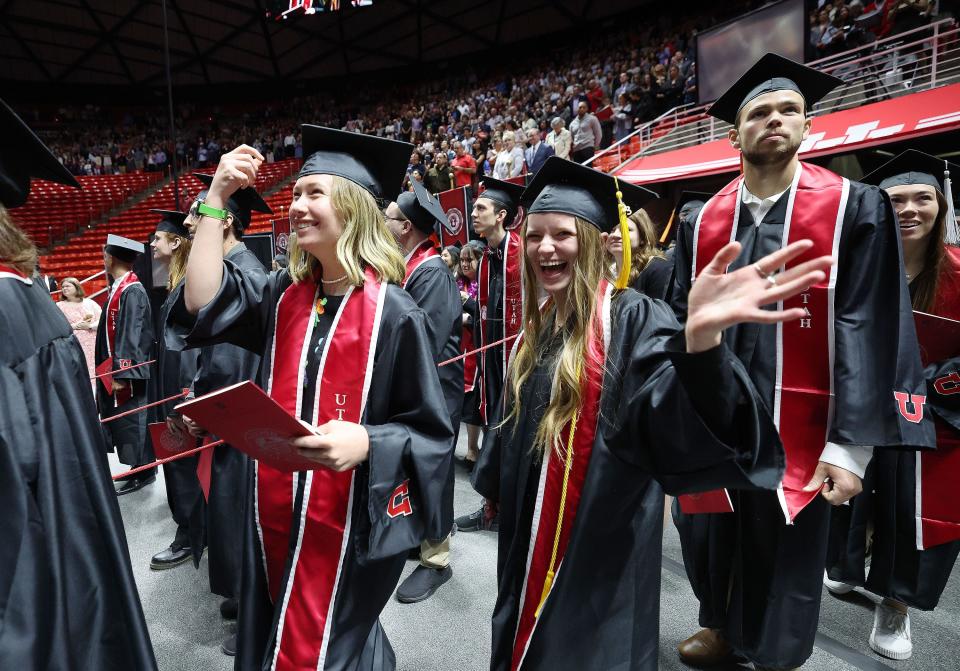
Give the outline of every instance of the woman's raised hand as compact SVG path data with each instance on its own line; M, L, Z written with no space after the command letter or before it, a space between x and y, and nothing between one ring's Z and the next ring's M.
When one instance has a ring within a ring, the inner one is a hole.
M207 201L211 207L221 207L237 190L254 185L259 168L264 161L262 154L252 147L244 144L221 156L221 157L208 192Z
M723 330L738 323L751 322L769 324L797 319L805 315L803 308L783 310L764 310L763 307L791 297L824 280L835 261L832 256L824 256L807 261L780 273L779 269L811 248L814 244L809 240L800 240L732 273L727 273L726 268L740 255L741 245L734 241L723 247L698 276L688 296L688 313L686 325L687 352L701 352L720 344Z

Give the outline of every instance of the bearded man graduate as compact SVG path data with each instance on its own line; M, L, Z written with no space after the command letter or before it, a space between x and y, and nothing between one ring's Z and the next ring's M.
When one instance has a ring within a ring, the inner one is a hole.
M480 353L480 414L485 426L489 426L497 406L501 401L507 367L512 349L512 341L494 345L504 338L517 336L521 328L524 305L524 297L521 277L522 251L520 235L516 229L511 227L517 214L523 187L485 176L481 181L484 190L476 200L472 212L472 220L476 233L486 240L488 248L481 258L478 268L478 293L479 321L475 324L476 340L481 347L493 345ZM496 510L485 503L478 510L455 520L458 530L466 532L481 530L497 530Z
M146 290L133 270L135 259L146 250L142 243L109 233L103 254L105 270L111 282L104 309L104 317L99 322L95 346L96 371L102 372L114 371L109 390L103 385L97 384L97 399L101 417L106 419L143 405L147 402L147 382L151 376L151 366L142 366L126 370L150 360L154 338L150 303ZM116 450L120 462L134 467L152 462L155 458L146 436L147 412L136 412L104 424L112 450ZM117 491L118 496L132 493L155 481L157 469L153 468L128 478Z
M463 306L455 280L435 248L430 236L446 218L439 201L414 179L413 190L402 193L385 210L387 226L398 242L405 256L406 271L403 286L427 316L426 324L432 352L437 363L458 357L460 350ZM420 564L396 591L398 600L405 603L418 602L430 597L438 588L452 577L450 562L450 534L443 539L423 540L420 549ZM439 368L439 376L455 436L459 427L463 404L463 360ZM451 440L451 468L447 474L444 495L444 514L448 516L447 528L452 528L454 475L452 467L455 443Z
M684 319L687 295L714 253L732 240L740 241L742 252L729 269L749 267L774 286L778 268L759 264L760 258L803 237L815 241L810 255L831 254L838 262L827 279L781 305L805 310L803 319L783 325L741 325L725 330L724 341L745 366L777 423L788 461L785 476L777 492L731 492L733 512L686 515L674 508L687 572L700 603L701 631L679 645L681 659L692 665L717 664L737 652L764 669L791 669L801 666L812 652L819 614L822 572L827 546L830 504L840 505L860 491L863 473L873 447L929 448L934 444L933 426L923 409L925 387L902 264L896 220L888 199L878 188L852 182L818 166L798 161L797 150L811 128L810 108L841 81L778 56L767 53L711 107L711 115L734 124L728 139L742 155L744 172L703 206L693 227L681 227L677 244L674 307Z
M0 548L0 669L133 669L149 671L157 668L133 575L121 516L104 454L105 444L90 388L84 354L70 326L51 300L45 285L30 278L38 256L35 247L13 221L10 211L27 201L32 176L79 188L79 184L14 112L0 100L0 247L0 421L0 527L4 541Z

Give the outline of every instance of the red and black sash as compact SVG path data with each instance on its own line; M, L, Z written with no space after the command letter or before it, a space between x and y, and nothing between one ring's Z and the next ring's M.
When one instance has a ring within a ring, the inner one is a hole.
M354 472L338 473L322 467L306 472L302 506L298 512L296 529L292 524L297 475L281 472L256 461L256 519L270 595L280 611L272 670L323 669L329 641L336 593L350 534L350 515L354 494ZM320 360L312 425L317 426L331 420L360 422L366 405L387 283L380 283L373 271L368 268L363 287L353 287L346 293L326 338ZM314 326L314 307L319 289L314 282L302 282L291 285L282 295L277 305L268 393L290 413L302 417L303 364ZM289 577L283 581L291 537L295 536L294 552Z
M520 234L515 230L508 230L503 245L503 270L502 275L504 282L502 297L503 338L509 338L517 335L520 331L523 318L522 253ZM490 272L487 264L501 260L489 258L497 254L496 250L488 250L480 259L478 270L478 301L480 309L480 346L486 346ZM480 358L480 413L484 424L488 422L487 394L485 377L487 353L483 353ZM507 342L501 347L502 355L502 371L505 376L509 363L512 343Z
M957 484L960 480L960 434L941 419L936 418L937 449L916 452L916 542L918 551L960 539L960 507ZM933 312L940 316L960 321L960 249L947 245L945 265L938 282L938 290ZM939 371L940 377L934 380L933 391L942 398L960 396L960 369ZM924 367L934 362L923 360Z
M113 369L130 367L136 363L131 360L119 359L113 362L113 355L115 348L116 329L118 320L121 295L126 289L135 284L139 284L139 280L135 273L131 271L120 279L116 287L110 295L106 307L106 340L108 359L112 361L109 368ZM132 390L129 386L113 394L114 407L119 407L132 398Z
M477 359L475 355L471 355L464 358L464 392L468 393L473 391L477 382L477 374L478 370ZM466 325L462 327L461 346L461 353L471 352L474 348L473 330L471 326Z
M514 644L511 670L519 669L536 627L540 609L546 601L562 570L562 562L575 524L578 506L589 465L597 429L605 359L610 339L610 306L613 286L604 279L598 292L596 310L587 346L590 364L583 367L581 382L582 396L571 446L569 422L562 430L559 443L563 451L563 457L551 448L543 455L537 495L532 521L525 580L521 594L517 629ZM563 486L567 447L573 447L559 536L557 530L560 519L561 501L564 497ZM552 559L556 577L547 581Z
M32 284L32 280L22 273L14 268L0 263L0 279L15 279L28 285Z
M438 259L441 263L445 264L435 248L432 241L428 239L422 242L411 254L409 258L406 262L406 270L402 287L408 282L420 266L434 258Z
M773 416L786 452L786 469L778 494L788 524L820 493L802 491L813 476L825 446L833 416L834 324L834 305L837 270L835 265L825 281L779 304L776 309L804 308L807 315L799 320L776 325L776 380L774 394ZM849 190L849 181L830 171L811 164L801 163L788 193L787 211L783 229L782 247L804 238L813 240L813 247L790 263L791 267L823 255L836 257ZM700 213L695 227L693 269L695 278L723 246L735 239L744 186L741 175L710 199Z

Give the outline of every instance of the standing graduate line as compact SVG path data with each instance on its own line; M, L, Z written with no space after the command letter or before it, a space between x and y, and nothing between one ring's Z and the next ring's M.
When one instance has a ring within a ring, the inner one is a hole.
M246 455L228 444L216 446L211 457L209 498L206 503L205 535L208 555L210 590L225 599L219 608L225 620L236 620L242 577L242 553L246 511L245 495L250 461ZM262 291L267 281L267 272L257 257L242 241L244 229L249 225L253 211L271 214L272 210L252 186L234 192L225 204L226 218L222 223L222 260L255 291ZM223 342L203 347L199 350L196 375L192 385L191 396L198 397L227 386L256 378L260 362L260 354L228 342ZM195 235L200 219L198 209L207 194L205 190L200 192L190 210L186 225ZM204 430L184 416L183 427L196 437L213 440ZM221 650L228 655L235 655L236 637L232 635L222 642ZM182 339L168 331L171 347L182 347ZM194 174L209 188L213 176L202 174ZM200 552L195 552L195 557L199 562Z
M840 505L860 491L862 476L873 447L931 447L934 441L932 423L923 411L924 382L902 264L894 213L884 193L875 187L852 182L818 166L798 161L797 150L811 128L810 108L840 81L776 55L766 54L711 107L710 114L733 124L728 140L742 155L744 172L704 204L693 227L678 230L673 305L682 319L687 316L686 297L717 250L736 239L743 249L731 267L766 275L771 270L757 261L793 241L806 238L815 241L814 254L832 254L838 260L828 279L782 305L804 309L803 319L784 325L740 324L725 332L725 342L747 369L779 429L788 462L784 480L776 491L731 491L734 512L685 515L674 505L686 569L699 603L702 630L679 645L680 658L692 665L717 664L738 652L761 668L790 669L801 666L812 652L818 624L823 564L826 554L830 504ZM899 407L895 393L910 401Z
M105 271L111 283L97 332L95 355L97 370L115 370L109 391L101 384L97 386L97 402L101 418L105 419L147 404L147 384L152 374L152 365L140 366L131 370L119 370L147 362L151 358L154 338L151 309L147 292L133 271L134 260L146 249L142 243L109 233L103 253ZM146 433L147 412L137 412L104 424L111 451L116 451L120 462L135 467L155 461ZM155 481L157 468L152 468L125 479L117 494L122 495L134 492Z
M960 552L960 503L955 492L960 479L960 364L960 357L929 361L924 371L927 383L927 401L937 425L937 448L936 452L876 451L864 477L864 491L851 501L851 506L833 510L825 585L834 594L848 593L857 585L885 598L875 609L873 625L868 641L874 652L893 659L909 659L913 648L908 607L932 611L937 605ZM960 250L953 209L945 171L954 176L960 174L960 167L910 149L863 178L864 183L877 185L886 191L897 213L906 274L914 310L960 321ZM869 574L864 570L869 546L871 558Z
M479 348L519 334L525 305L522 278L522 251L519 233L512 225L517 214L523 187L485 176L481 180L484 190L475 201L471 216L476 233L487 242L487 249L481 257L478 269L478 297L479 319L474 324ZM485 427L489 427L496 407L501 403L505 377L513 342L493 346L479 353L480 370L479 411ZM485 501L478 510L455 520L458 530L466 532L481 530L497 530L496 510Z
M172 568L188 561L195 555L197 562L204 545L204 509L203 496L197 473L198 456L190 456L163 465L168 504L177 529L173 540L169 546L151 558L151 570L161 570ZM161 308L160 329L166 321L173 303L173 291L183 280L191 244L188 230L184 223L188 215L179 211L150 210L161 217L150 245L154 262L167 268L167 296ZM152 401L170 397L190 387L196 374L198 352L194 350L181 352L167 347L161 332L157 340L156 361ZM182 426L174 406L181 400L177 399L149 409L149 422L166 422L169 431L176 436L181 436Z
M445 261L437 252L430 237L447 218L436 197L432 195L415 179L411 184L413 190L402 193L385 209L386 223L405 256L405 277L402 285L427 316L426 327L435 364L459 356L462 328L462 304L456 282ZM420 545L420 564L397 589L397 600L406 603L418 602L430 597L438 588L452 577L450 562L450 531L453 525L454 458L455 440L459 428L464 396L464 363L460 360L439 369L438 373L453 433L450 443L450 469L446 476L444 499L444 514L448 519L443 524L449 531L442 539L425 539Z
M223 260L222 231L228 199L253 184L263 157L246 144L223 156L200 211L184 286L171 317L171 327L192 347L227 341L263 355L257 382L290 413L318 428L315 436L294 441L303 453L318 462L317 470L288 474L255 460L249 485L236 670L393 669L396 659L377 618L400 578L408 551L425 539L443 538L446 533L443 500L453 435L427 330L425 314L398 284L404 277L404 263L376 201L399 190L412 145L309 125L302 127L306 160L294 187L290 213L293 238L288 269L271 274L265 286Z
M38 251L14 221L15 211L28 197L32 176L79 188L79 184L14 112L0 100L0 231L0 495L0 628L0 669L56 669L153 670L157 668L131 567L127 541L105 455L105 443L92 396L85 356L68 323L52 301L45 285L31 279Z
M524 193L523 204L530 206L523 229L526 292L535 296L541 288L549 298L541 309L531 301L524 312L525 327L510 365L504 420L490 429L473 475L474 487L500 506L498 595L493 616L492 671L524 669L641 670L657 669L663 489L674 495L721 486L775 488L782 472L783 456L775 429L742 365L721 342L722 328L746 319L772 323L801 316L802 310L768 311L760 307L789 296L823 278L831 258L815 258L767 281L750 269L724 275L725 267L739 254L739 244L727 244L712 260L690 298L691 310L684 336L669 306L626 288L629 271L625 266L615 286L600 236L616 226L626 229L625 205L635 209L655 194L639 187L616 183L609 175L557 158L550 158ZM759 261L771 270L809 249L809 242L800 242Z

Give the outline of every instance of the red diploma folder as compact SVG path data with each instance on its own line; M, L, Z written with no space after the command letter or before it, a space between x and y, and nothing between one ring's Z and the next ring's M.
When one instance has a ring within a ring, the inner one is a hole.
M244 381L178 405L175 409L197 423L205 429L251 457L265 463L278 470L289 472L321 468L320 464L301 456L289 441L294 438L313 435L312 431L285 410L252 382Z
M184 430L180 438L177 437L169 431L165 422L156 422L148 425L155 454L158 459L164 459L196 447L196 439Z
M108 395L112 395L113 391L112 384L113 380L112 376L113 366L113 361L112 357L109 357L96 367L95 370L96 375L103 377L97 377L103 385Z
M712 513L729 513L734 511L731 499L726 489L719 489L706 492L694 494L681 495L677 497L681 511L685 514Z
M917 311L913 311L923 366L960 355L960 321Z

